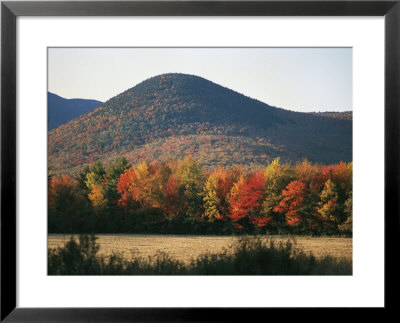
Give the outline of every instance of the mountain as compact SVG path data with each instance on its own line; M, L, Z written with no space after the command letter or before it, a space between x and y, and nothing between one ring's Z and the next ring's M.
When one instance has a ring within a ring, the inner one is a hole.
M49 132L49 165L54 173L76 173L83 165L92 163L99 159L107 163L122 155L126 156L133 163L143 160L161 160L180 159L189 154L207 168L219 165L226 167L240 164L247 168L264 166L275 157L281 157L282 160L295 162L306 158L311 161L326 164L352 161L352 121L323 117L307 113L295 112L273 107L197 76L171 73L153 77L112 98L95 109Z
M95 100L79 99L66 99L59 96L48 91L48 130L51 130L63 124L64 124L77 117L88 112L103 103Z

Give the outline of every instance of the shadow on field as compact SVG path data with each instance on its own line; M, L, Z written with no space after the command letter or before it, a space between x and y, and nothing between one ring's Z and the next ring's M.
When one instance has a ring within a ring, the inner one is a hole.
M194 259L188 264L176 260L164 253L159 253L155 256L146 258L138 257L128 261L118 254L114 254L108 257L98 255L99 247L95 236L81 235L78 243L71 237L64 247L60 247L56 249L48 249L48 275L55 275L352 275L352 260L345 258L337 258L329 256L317 258L295 247L295 242L292 238L285 242L275 243L271 240L266 241L254 236L240 238L230 249L226 249L217 254L207 254Z

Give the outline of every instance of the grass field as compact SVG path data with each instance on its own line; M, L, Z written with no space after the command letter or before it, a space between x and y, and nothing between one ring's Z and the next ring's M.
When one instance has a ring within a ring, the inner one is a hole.
M136 257L151 257L161 252L168 254L172 258L188 263L192 259L204 254L215 254L221 252L224 248L229 250L230 246L239 238L231 236L186 236L164 235L116 235L100 234L97 241L100 246L99 255L108 256L115 252L123 255L128 261ZM296 236L298 237L293 237L297 247L307 253L311 253L317 258L327 255L337 258L341 258L352 259L352 238L311 237ZM64 235L52 234L48 236L48 248L54 248L63 246L69 239L71 235ZM275 241L287 241L289 237L283 236L266 236L262 239L272 239Z

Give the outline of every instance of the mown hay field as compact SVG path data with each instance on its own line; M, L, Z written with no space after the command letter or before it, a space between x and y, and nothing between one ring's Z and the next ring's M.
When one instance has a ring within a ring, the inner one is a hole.
M151 257L161 252L168 254L171 257L188 263L192 259L204 254L217 254L225 249L229 250L231 245L240 238L233 236L211 236L167 235L99 234L97 242L100 246L99 255L109 256L113 253L122 254L128 261L135 257ZM343 258L352 259L352 238L308 237L297 236L290 239L294 239L295 246L307 253L311 253L316 257L321 257L327 255L337 258ZM48 248L55 248L63 246L70 239L71 235L53 234L48 235ZM262 236L262 239L271 239L276 242L286 242L290 237L285 236ZM73 237L78 239L78 234Z

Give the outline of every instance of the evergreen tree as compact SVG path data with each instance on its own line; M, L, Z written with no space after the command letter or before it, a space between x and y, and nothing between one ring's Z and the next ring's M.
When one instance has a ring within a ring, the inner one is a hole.
M117 190L117 186L119 178L125 171L131 167L131 166L125 157L120 157L106 169L106 179L103 193L106 200L111 204L116 204L121 197Z

